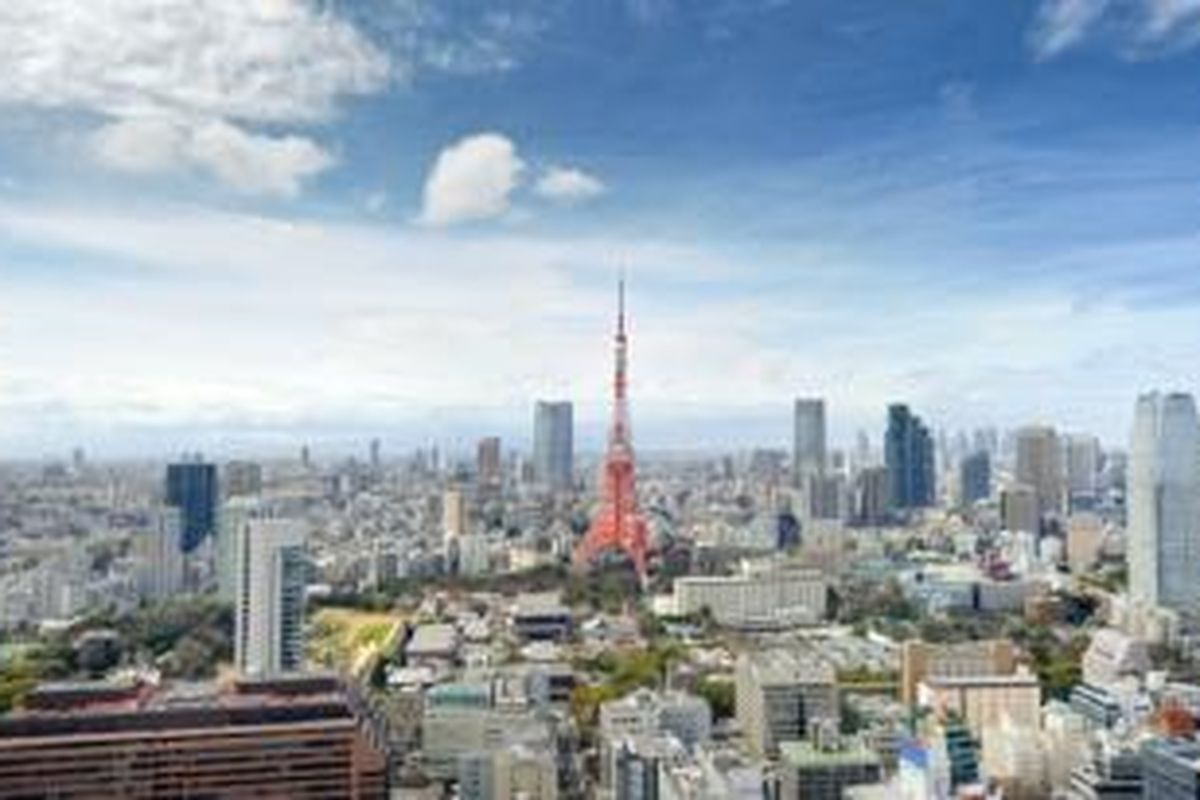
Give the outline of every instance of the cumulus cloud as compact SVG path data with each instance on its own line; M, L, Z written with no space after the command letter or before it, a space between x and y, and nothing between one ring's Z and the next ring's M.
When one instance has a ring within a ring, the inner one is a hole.
M567 203L574 203L591 199L603 193L606 188L604 183L595 176L576 168L555 166L545 171L534 186L534 191L539 195L551 200Z
M1030 43L1038 59L1050 59L1090 41L1096 41L1113 48L1124 57L1134 59L1160 57L1187 50L1200 43L1200 0L1043 0L1030 33Z
M443 149L436 159L424 186L423 205L419 221L428 225L441 226L500 217L510 211L512 194L520 182L525 166L512 140L502 134L489 132L468 136Z
M91 135L91 150L97 162L110 169L137 174L166 174L195 169L216 178L228 186L243 193L292 197L299 193L304 180L328 169L334 162L334 157L308 138L292 135L274 137L252 133L224 120L216 120L193 126L180 124L164 119L131 119L117 121L103 126Z
M82 3L71 0L5 0L0 9L0 105L85 111L106 118L89 138L89 152L100 166L129 173L154 174L197 168L238 192L294 196L306 180L328 168L335 159L312 139L297 134L262 133L257 126L305 126L329 120L343 96L376 92L385 86L393 69L389 58L348 22L303 0L116 0Z

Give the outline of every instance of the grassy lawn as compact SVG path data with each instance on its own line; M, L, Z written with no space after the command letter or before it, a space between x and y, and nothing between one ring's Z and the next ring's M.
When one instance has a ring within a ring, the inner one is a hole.
M373 612L341 608L323 608L312 618L308 638L308 658L314 665L356 674L362 667L378 650L386 645L399 625L404 621L401 615L383 612Z

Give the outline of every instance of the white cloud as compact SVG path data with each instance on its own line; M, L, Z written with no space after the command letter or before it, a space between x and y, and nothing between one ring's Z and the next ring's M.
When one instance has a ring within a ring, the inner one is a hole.
M1124 58L1135 59L1161 57L1189 49L1200 43L1200 0L1042 0L1029 40L1038 59L1050 59L1092 40L1098 41L1117 50Z
M120 120L101 127L91 136L91 150L97 162L110 169L138 174L162 174L198 169L218 179L228 186L243 193L292 197L299 193L303 182L333 166L334 158L311 139L293 135L274 137L252 133L224 120L217 120L194 126L182 125L162 118Z
M375 92L387 81L390 60L355 29L332 12L321 12L304 0L136 0L5 0L0 6L0 102L47 108L85 109L119 119L172 113L184 118L222 118L253 122L319 121L328 118L340 96Z
M201 127L194 132L189 148L189 156L228 185L242 192L291 196L298 194L303 181L324 171L334 163L333 157L309 139L297 136L272 137L250 134L224 121L215 121Z
M525 167L513 142L500 133L482 133L466 137L441 150L424 185L423 206L419 221L428 225L441 226L500 217L509 212L511 195L518 185Z
M539 179L534 188L535 192L545 198L566 203L573 203L587 200L602 194L606 188L603 182L598 178L577 168L563 167L550 167Z

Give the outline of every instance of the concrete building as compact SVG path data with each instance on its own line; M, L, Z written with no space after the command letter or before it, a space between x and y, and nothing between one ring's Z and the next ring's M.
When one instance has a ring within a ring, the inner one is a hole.
M757 758L776 756L780 742L800 740L823 728L836 729L841 718L835 671L828 663L790 651L775 649L744 653L738 659L735 674L736 696L736 716L750 754Z
M1117 684L1127 677L1143 679L1152 666L1146 643L1113 628L1102 628L1094 634L1082 659L1082 677L1085 684L1101 687L1109 687Z
M479 484L486 487L496 487L501 484L503 477L502 448L500 437L485 437L479 441L477 449L477 464L476 471Z
M221 488L225 498L255 496L260 495L263 487L263 471L260 464L250 461L231 461L226 463L222 471Z
M465 535L469 532L467 504L465 495L460 489L447 489L442 496L442 528L444 537L446 541Z
M780 743L779 784L778 800L841 800L848 789L853 786L878 783L882 776L882 765L878 755L862 744L843 747L821 748L807 742L788 741Z
M887 522L890 502L890 486L887 468L883 466L871 466L863 469L856 475L852 516L855 523L861 525L881 525Z
M901 678L900 697L904 704L911 705L917 702L917 686L924 680L931 677L962 677L1007 676L1012 675L1016 668L1015 651L1011 641L998 639L947 644L933 644L918 640L904 642L901 651Z
M1101 449L1099 441L1095 436L1083 434L1074 434L1067 437L1066 448L1066 469L1067 475L1068 505L1071 510L1079 509L1086 510L1094 506L1097 498L1099 487Z
M1040 530L1040 518L1038 494L1034 487L1024 484L1014 484L1001 489L1000 506L1002 526L1007 530L1015 532L1025 532L1037 535Z
M1161 606L1180 611L1200 609L1200 469L1198 465L1200 447L1195 406L1191 395L1150 393L1139 398L1136 406L1129 465L1127 550L1129 566L1129 591L1132 599L1149 606Z
M348 694L335 680L318 675L257 681L242 680L226 688L206 684L155 688L140 684L60 684L44 686L28 696L23 710L0 718L0 800L15 800L36 797L280 797L314 800L336 797L354 800L384 800L387 796L386 759L372 744Z
M234 530L238 583L235 610L235 657L238 670L247 675L263 675L298 670L304 666L303 623L308 564L305 547L305 533L301 522L289 519L262 517L243 519Z
M1107 533L1102 519L1097 515L1087 512L1074 514L1068 518L1066 528L1066 549L1068 566L1073 575L1085 574L1099 561L1104 545Z
M660 693L642 688L623 698L601 704L599 729L602 736L613 739L629 736L648 736L664 733L671 734L689 750L710 740L712 728L712 712L707 702L702 698L681 692Z
M707 608L718 623L731 626L742 626L772 620L790 620L818 623L825 618L828 589L828 583L818 570L770 569L764 570L744 569L741 574L730 576L689 576L678 578L672 583L676 614L682 615L696 614Z
M1058 436L1053 428L1048 426L1027 426L1017 430L1015 434L1015 478L1017 482L1030 487L1035 493L1039 517L1062 512L1064 496L1063 459Z
M964 720L972 734L978 741L984 739L986 730L1001 725L1005 716L1009 717L1009 724L1035 731L1039 728L1041 701L1040 686L1037 677L1026 671L1019 671L1011 675L960 677L928 677L917 685L918 705L928 708L943 719L950 712Z
M535 405L534 426L533 467L536 482L542 487L559 492L568 490L573 486L574 450L573 406L569 401L554 402L540 401Z
M147 516L145 528L137 533L132 540L133 553L138 562L136 575L138 596L151 601L159 602L173 597L183 590L185 565L184 554L180 547L182 516L178 508L165 507L152 510Z

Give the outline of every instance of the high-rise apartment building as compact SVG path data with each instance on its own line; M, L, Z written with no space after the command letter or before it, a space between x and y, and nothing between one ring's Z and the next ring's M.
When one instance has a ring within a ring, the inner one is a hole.
M191 552L207 537L213 534L215 528L218 498L218 481L216 465L197 460L168 464L166 476L166 503L181 510L182 522L180 546L185 553Z
M1059 437L1052 426L1027 426L1015 431L1015 477L1017 482L1031 487L1036 495L1039 516L1061 513L1064 497L1063 461Z
M960 464L960 493L961 505L969 506L979 501L989 499L991 492L991 477L990 458L987 452L980 450L965 457Z
M929 431L919 417L911 412L907 405L895 404L888 407L888 422L885 440L885 457L890 484L890 503L893 508L902 510L932 506L936 495L934 469L934 452L933 441Z
M261 675L300 670L303 666L303 623L307 566L303 525L295 520L259 516L243 519L233 531L237 552L238 587L235 611L235 656L238 669L245 675Z
M540 401L535 405L533 461L535 479L539 485L554 491L565 491L571 487L573 480L573 405L567 401L554 402Z
M1190 395L1150 393L1137 400L1131 444L1128 483L1128 535L1129 587L1132 598L1146 604L1181 610L1195 610L1200 604L1200 470L1198 466L1200 438L1194 401Z

